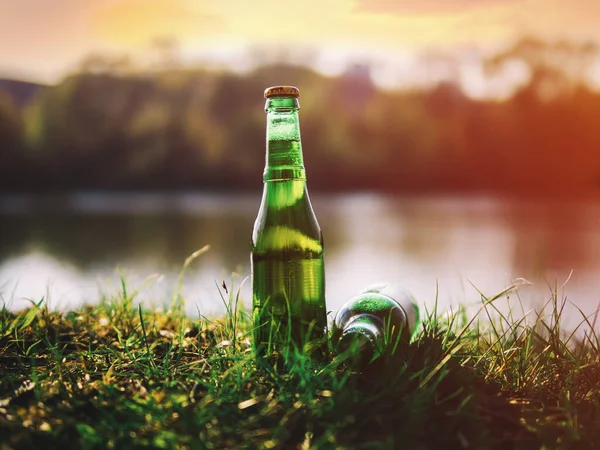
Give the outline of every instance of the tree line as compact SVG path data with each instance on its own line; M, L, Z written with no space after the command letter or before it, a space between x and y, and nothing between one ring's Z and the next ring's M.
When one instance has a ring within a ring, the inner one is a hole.
M353 70L336 77L325 76L305 67L281 64L259 67L247 73L174 68L150 73L121 73L116 70L81 71L39 91L23 106L0 89L0 190L38 192L90 189L196 189L229 190L260 189L265 147L264 87L284 82L300 87L302 141L311 190L334 191L485 191L505 193L532 193L552 195L593 193L600 188L600 133L596 124L600 111L600 93L591 88L584 75L598 49L585 45L565 49L564 43L552 45L533 40L525 41L485 62L490 74L509 61L519 60L528 66L530 78L509 100L475 100L465 95L457 84L446 81L428 89L396 91L378 90L364 70Z

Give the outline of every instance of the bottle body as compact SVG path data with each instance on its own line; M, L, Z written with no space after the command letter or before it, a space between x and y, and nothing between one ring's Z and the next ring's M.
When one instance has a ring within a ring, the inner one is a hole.
M397 349L408 344L418 324L418 308L409 294L402 290L385 285L379 285L366 290L346 302L337 312L332 325L332 343L339 353L349 351L355 353L361 363L371 362L384 354L394 354Z
M270 353L294 346L300 349L310 349L321 353L325 351L326 316L323 247L323 238L308 195L302 153L297 112L297 99L284 97L267 98L267 153L262 200L252 234L251 253L254 335L255 343L260 353Z

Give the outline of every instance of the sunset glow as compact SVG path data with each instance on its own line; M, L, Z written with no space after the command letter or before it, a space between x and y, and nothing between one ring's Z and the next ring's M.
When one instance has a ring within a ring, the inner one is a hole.
M533 35L549 39L600 40L600 28L596 25L600 14L600 3L595 0L445 0L307 0L301 2L283 2L279 0L264 0L259 3L242 0L226 0L219 2L180 0L26 0L20 1L0 0L0 72L2 76L21 75L53 82L70 70L87 55L94 52L112 52L137 56L149 50L157 39L169 38L176 42L183 55L226 53L230 50L269 45L311 48L320 51L382 55L403 54L431 49L497 48L525 35Z

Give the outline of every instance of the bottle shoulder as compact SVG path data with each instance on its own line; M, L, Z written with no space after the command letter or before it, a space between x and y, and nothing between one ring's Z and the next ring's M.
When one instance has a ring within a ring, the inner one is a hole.
M394 299L384 294L373 292L365 292L367 293L362 293L352 298L343 305L342 309L355 310L367 313L376 313L382 311L386 311L390 309L398 308L401 306Z
M353 317L366 314L376 317L381 320L388 320L404 322L407 317L402 307L394 299L382 294L369 292L358 295L346 302L338 311L334 319L334 323L341 327Z
M253 246L264 247L308 247L316 251L318 246L322 252L322 232L304 186L301 191L294 193L293 186L286 186L282 183L275 186L268 186L273 183L266 183L265 190L259 211L254 226L252 237Z

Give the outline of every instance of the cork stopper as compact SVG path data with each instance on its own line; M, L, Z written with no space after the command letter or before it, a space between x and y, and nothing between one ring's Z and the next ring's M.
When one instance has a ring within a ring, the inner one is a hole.
M267 98L279 96L290 96L298 98L299 96L299 88L292 86L275 86L267 88L264 92L264 97Z

